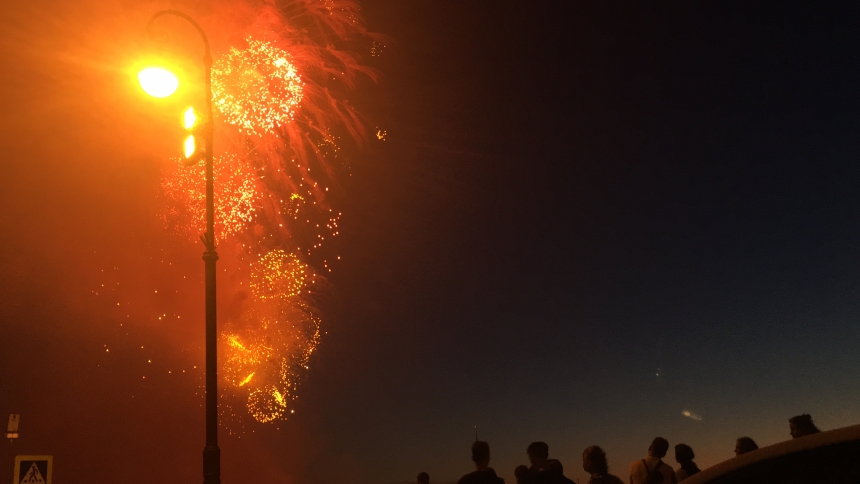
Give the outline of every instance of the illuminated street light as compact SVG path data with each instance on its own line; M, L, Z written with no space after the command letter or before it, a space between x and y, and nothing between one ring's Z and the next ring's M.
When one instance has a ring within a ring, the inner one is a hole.
M186 130L190 130L196 127L199 121L199 117L193 107L189 107L183 114L183 124Z
M198 162L202 154L198 148L201 143L198 142L197 133L200 129L199 123L200 119L193 107L189 107L183 114L183 124L186 130L190 132L183 144L183 149L186 160L186 165L190 166Z
M183 144L184 150L184 155L186 159L190 159L195 154L196 150L196 144L194 135L189 135L185 140Z
M184 153L188 163L195 164L200 157L204 157L206 201L206 232L201 238L205 247L203 258L205 266L205 414L206 444L203 451L204 484L220 484L220 449L218 445L217 337L216 304L216 262L218 258L215 245L214 224L213 155L212 97L211 78L212 60L207 36L199 24L186 14L175 10L162 10L153 16L148 25L149 32L155 20L164 15L172 15L185 19L198 31L204 43L205 53L203 57L206 98L204 116L199 116L192 107L183 113L183 126L190 132L184 143ZM147 68L137 75L143 89L150 95L161 98L171 95L178 87L178 79L171 72L158 68Z
M155 67L152 67L141 70L138 74L138 80L142 89L148 94L157 98L164 98L173 94L177 89L179 85L179 80L175 75L166 69Z

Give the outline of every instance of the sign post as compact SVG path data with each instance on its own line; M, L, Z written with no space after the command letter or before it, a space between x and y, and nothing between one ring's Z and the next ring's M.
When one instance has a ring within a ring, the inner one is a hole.
M10 445L9 452L10 469L14 476L13 443L15 438L16 440L19 436L18 431L20 419L20 414L10 414L7 426L6 436L9 440Z
M15 457L14 477L13 484L51 484L52 480L52 463L53 457L49 455L20 455Z

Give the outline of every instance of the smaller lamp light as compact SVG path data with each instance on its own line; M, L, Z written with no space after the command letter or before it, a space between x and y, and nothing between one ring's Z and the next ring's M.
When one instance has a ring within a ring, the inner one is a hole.
M196 127L200 119L193 107L189 107L183 114L183 118L184 126L186 130L190 130Z
M196 143L195 136L192 134L187 137L184 142L184 154L186 159L190 159L194 155L196 151Z

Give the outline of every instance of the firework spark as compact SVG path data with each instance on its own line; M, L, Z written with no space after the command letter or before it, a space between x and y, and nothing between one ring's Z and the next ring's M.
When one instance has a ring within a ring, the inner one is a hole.
M226 236L236 234L244 230L253 219L260 195L257 186L257 180L253 170L247 161L235 155L216 156L213 167L214 175L216 233ZM169 166L162 172L161 185L164 201L162 219L167 227L177 232L196 238L205 228L205 175L203 165L185 167L180 158L175 158Z
M277 249L263 256L254 266L251 273L251 288L255 297L263 300L275 298L289 298L300 294L308 276L308 266L304 263L294 254Z
M233 48L214 63L212 70L212 87L215 107L228 123L235 126L244 134L258 136L274 133L275 129L291 121L294 117L296 107L301 102L303 95L303 83L287 52L269 43L249 38L247 48L243 50Z

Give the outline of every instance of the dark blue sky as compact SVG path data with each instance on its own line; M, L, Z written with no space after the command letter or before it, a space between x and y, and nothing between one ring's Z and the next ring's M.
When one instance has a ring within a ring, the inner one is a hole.
M447 479L469 470L467 446L474 426L492 443L498 472L509 478L531 440L546 440L575 477L582 448L595 442L607 448L613 470L624 476L630 460L641 457L655 434L693 445L705 466L732 456L734 438L749 434L763 445L787 438L787 417L810 411L825 429L855 423L858 327L858 156L856 7L844 10L801 2L753 5L731 2L670 5L651 2L551 3L539 7L525 2L368 2L370 26L395 38L385 58L386 92L379 110L389 137L378 158L359 173L361 216L346 224L351 268L341 285L363 289L345 296L344 318L350 329L333 336L331 359L356 362L334 379L353 382L326 395L339 403L335 428L352 429L339 448L365 448L358 460L372 462L386 455L379 474L382 480L409 478L420 468ZM702 416L701 422L682 417L683 409Z
M641 458L655 435L692 445L702 468L733 456L734 439L747 434L763 446L788 438L788 417L809 412L824 430L860 422L858 379L860 332L859 196L860 8L797 2L561 2L370 0L362 2L368 26L391 37L377 63L384 80L357 103L388 137L354 160L342 225L342 267L331 277L336 291L323 343L302 390L296 417L276 431L265 426L239 439L222 435L226 483L252 477L279 482L389 483L428 471L435 483L467 473L474 428L491 444L494 468L509 480L532 440L544 440L572 478L584 477L579 460L583 448L596 443L607 449L611 471L625 478L630 460ZM74 294L96 279L94 267L145 267L133 257L152 252L160 234L149 190L157 184L157 165L132 150L94 144L109 134L111 119L101 119L78 101L55 102L66 87L38 66L2 61L2 172L2 283L0 287L0 412L22 412L22 451L56 453L55 466L71 480L122 475L126 482L184 482L197 476L203 419L193 380L142 387L138 375L146 366L128 354L106 366L102 349L109 317ZM160 329L140 328L134 337L169 360L191 362ZM24 92L53 99L49 108L32 113ZM196 249L183 268L201 270Z

